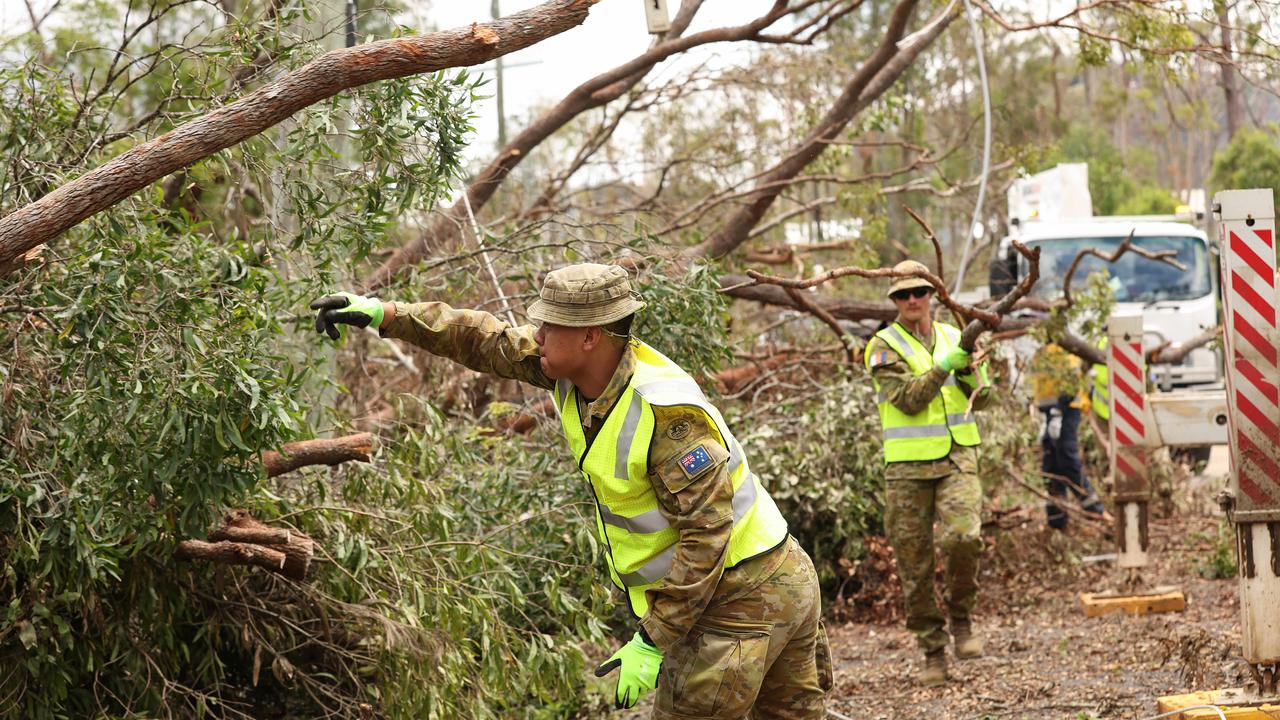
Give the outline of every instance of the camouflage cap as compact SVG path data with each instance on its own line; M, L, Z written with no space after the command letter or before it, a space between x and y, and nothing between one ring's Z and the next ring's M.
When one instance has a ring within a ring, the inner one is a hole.
M569 327L585 327L605 325L621 319L643 308L646 304L633 296L627 273L622 267L615 265L584 263L559 268L547 274L540 292L540 298L529 306L527 315L531 320Z
M887 295L903 290L919 287L933 288L932 284L927 280L921 277L908 276L895 277L888 290ZM928 268L920 262L912 260L905 260L896 264L892 269L897 272L929 272Z

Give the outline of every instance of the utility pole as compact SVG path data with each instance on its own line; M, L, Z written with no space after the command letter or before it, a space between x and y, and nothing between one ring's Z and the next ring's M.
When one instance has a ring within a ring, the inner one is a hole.
M357 0L347 0L346 5L346 47L350 48L356 46L356 18L358 11Z
M496 95L497 117L498 126L497 131L497 147L500 149L506 146L506 131L504 97L504 62L502 56L495 58ZM496 20L500 17L499 0L491 0L491 17Z

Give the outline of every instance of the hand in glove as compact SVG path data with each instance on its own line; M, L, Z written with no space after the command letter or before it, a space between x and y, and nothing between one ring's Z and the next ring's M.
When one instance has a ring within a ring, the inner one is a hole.
M632 708L645 693L655 688L663 656L660 650L647 642L637 632L630 641L619 649L604 663L595 670L596 677L603 677L618 668L619 672L615 693L615 709Z
M361 327L367 327L371 325L376 328L380 326L384 317L383 304L378 298L366 297L347 292L340 292L335 294L322 297L310 303L310 308L319 311L315 325L317 333L327 333L331 339L336 340L341 336L336 324L346 324Z
M937 366L948 372L956 370L962 370L968 367L970 363L970 354L959 347L955 347L943 352L935 350L934 357L934 361Z

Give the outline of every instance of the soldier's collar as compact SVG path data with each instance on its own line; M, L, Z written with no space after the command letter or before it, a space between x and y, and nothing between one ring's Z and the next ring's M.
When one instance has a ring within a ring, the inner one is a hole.
M583 427L592 427L595 418L603 418L616 403L630 383L636 367L636 359L633 347L629 342L623 353L615 371L599 397L587 404L585 410L582 414Z

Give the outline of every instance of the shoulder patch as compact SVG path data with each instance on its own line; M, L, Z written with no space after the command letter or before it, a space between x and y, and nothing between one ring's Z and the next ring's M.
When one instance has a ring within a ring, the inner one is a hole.
M891 353L887 351L881 351L870 354L870 366L875 367L880 365L889 364L891 361Z
M713 464L711 457L704 445L699 445L680 458L679 464L686 477L691 479L696 477L703 471Z

